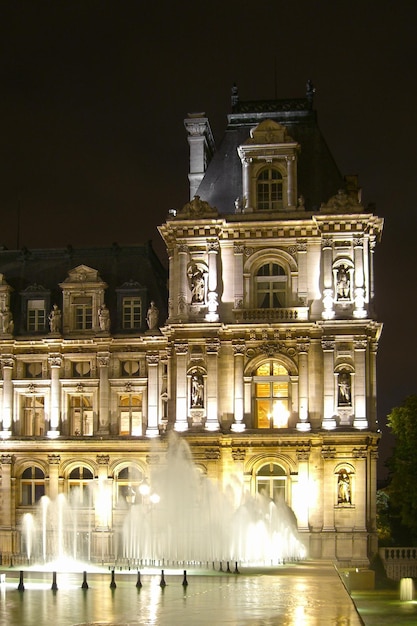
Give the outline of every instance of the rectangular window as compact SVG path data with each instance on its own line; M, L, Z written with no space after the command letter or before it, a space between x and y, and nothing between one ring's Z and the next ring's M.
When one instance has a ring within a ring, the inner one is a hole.
M74 322L76 330L87 330L92 329L93 316L92 307L92 297L75 297L73 301L74 309Z
M127 330L140 328L142 324L142 302L140 297L127 297L123 298L122 313L122 327Z
M77 436L93 436L93 414L91 398L83 395L77 396L73 395L70 399L71 423L71 434Z
M29 395L24 397L23 416L23 423L22 434L28 436L43 436L45 431L44 396Z
M41 299L37 299L33 300L28 300L27 305L27 332L35 332L44 331L45 329L46 312L45 307L45 300Z

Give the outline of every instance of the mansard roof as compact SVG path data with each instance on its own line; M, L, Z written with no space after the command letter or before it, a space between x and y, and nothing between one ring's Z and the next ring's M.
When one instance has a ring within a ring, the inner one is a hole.
M88 281L99 281L105 290L104 300L114 317L117 297L116 290L129 284L133 289L136 284L146 291L149 301L154 300L159 308L161 322L166 318L167 286L167 273L150 243L125 246L114 244L108 247L61 248L16 250L0 249L0 274L13 290L11 305L15 321L19 319L20 315L19 295L35 285L40 285L51 294L51 303L62 304L62 287L81 276Z
M265 101L240 101L235 90L232 99L232 111L228 116L228 124L223 138L208 167L197 191L200 198L219 210L220 214L230 214L234 212L236 198L240 197L242 192L242 165L237 150L239 146L251 141L251 131L257 126L260 131L272 121L284 127L289 137L300 145L300 152L298 158L298 195L303 195L305 200L305 211L310 212L318 212L322 204L344 187L344 181L318 125L316 112L313 108L313 90L311 84L307 88L307 96L303 98Z

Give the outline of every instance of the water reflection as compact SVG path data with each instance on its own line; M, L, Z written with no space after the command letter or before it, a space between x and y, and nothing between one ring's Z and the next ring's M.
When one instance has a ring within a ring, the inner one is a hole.
M58 592L51 591L51 572L25 572L25 592L17 591L19 572L6 572L6 583L0 584L0 624L10 626L42 626L47 623L56 626L104 624L138 626L209 626L222 624L256 626L260 624L298 626L323 626L334 623L359 626L360 622L350 598L332 567L320 566L290 566L274 570L247 570L238 575L214 572L198 575L188 572L188 586L183 587L183 571L165 571L166 588L160 588L161 572L146 572L141 577L143 588L136 588L137 574L115 572L116 589L110 589L111 573L88 574L88 590L81 589L83 573L57 575Z

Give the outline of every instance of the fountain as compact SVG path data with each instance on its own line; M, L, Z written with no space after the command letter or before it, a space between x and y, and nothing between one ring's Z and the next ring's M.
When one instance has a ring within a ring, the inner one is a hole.
M414 598L414 582L412 578L401 578L400 583L400 601L412 601Z
M193 462L188 444L174 433L168 447L166 464L152 467L150 482L144 481L139 487L135 486L125 505L122 528L115 530L114 547L114 558L116 562L134 567L167 565L178 566L183 563L210 565L214 563L238 562L248 565L276 565L289 560L298 560L305 557L305 549L297 534L297 526L294 514L284 501L274 502L260 493L255 498L247 493L242 496L243 489L240 484L230 485L223 493L216 483L204 476ZM25 516L22 527L22 533L28 561L45 563L68 556L75 560L89 561L91 557L91 541L93 518L86 509L77 509L61 495L53 502L44 496L38 515L33 518ZM105 494L101 485L95 496L106 501ZM112 501L107 493L107 502Z

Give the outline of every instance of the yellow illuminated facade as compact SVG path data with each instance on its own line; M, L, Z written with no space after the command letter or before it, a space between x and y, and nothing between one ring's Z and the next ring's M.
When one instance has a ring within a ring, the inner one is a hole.
M268 103L240 103L235 97L224 144L216 151L207 118L200 114L185 119L190 149L190 200L179 212L173 211L159 228L169 257L168 295L163 271L151 252L127 248L95 253L88 251L35 251L22 261L20 252L0 251L1 366L1 477L0 548L4 563L25 558L25 520L45 494L52 500L64 493L81 510L79 533L88 538L81 552L96 561L111 561L121 552L118 536L127 509L139 498L153 507L158 497L148 485L153 465L167 463L167 434L172 430L187 441L197 467L224 490L232 488L236 503L247 493L262 493L272 500L284 499L293 510L309 556L365 566L376 549L376 465L379 436L376 406L376 353L382 325L375 320L373 254L382 232L383 221L362 205L355 177L341 178L320 136L310 98ZM57 276L52 284L43 284L48 263ZM145 259L151 263L143 275L137 274ZM29 278L21 282L23 262Z

